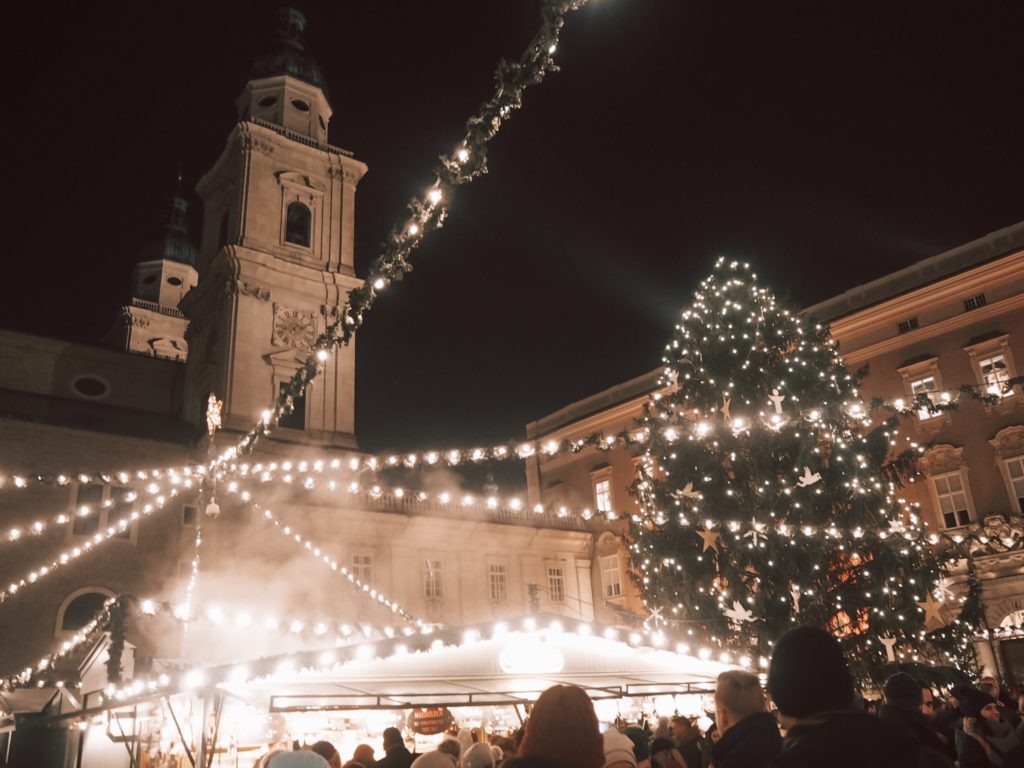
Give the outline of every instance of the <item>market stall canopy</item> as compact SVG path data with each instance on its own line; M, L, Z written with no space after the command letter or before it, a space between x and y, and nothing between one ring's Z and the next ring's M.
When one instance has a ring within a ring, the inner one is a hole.
M534 701L544 689L559 683L582 686L592 699L695 693L713 691L715 677L732 665L618 639L628 631L587 626L568 632L556 624L543 629L510 629L498 624L489 633L476 629L439 631L428 637L362 647L356 657L340 662L328 651L322 654L320 669L301 669L282 656L273 672L241 682L245 671L239 670L237 683L225 682L221 687L254 706L275 712L507 705ZM273 660L260 660L263 669Z

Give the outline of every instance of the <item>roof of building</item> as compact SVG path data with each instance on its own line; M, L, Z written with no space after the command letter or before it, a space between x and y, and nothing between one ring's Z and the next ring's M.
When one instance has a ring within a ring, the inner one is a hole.
M804 312L826 322L842 317L909 292L928 284L950 277L976 266L1024 248L1024 222L1020 222L929 258L875 280L850 289L843 293L807 308Z
M250 74L250 79L258 79L280 75L285 75L293 77L320 88L326 96L328 92L321 68L315 60L306 53L303 35L306 24L306 16L294 8L285 7L277 10L275 14L277 25L273 41L254 61Z
M526 428L528 437L535 438L594 414L607 410L621 403L640 397L646 396L658 388L658 383L662 368L658 368L599 392L584 399L571 403L557 411L528 424Z
M196 267L199 251L189 237L187 221L188 203L181 196L175 195L171 199L171 207L161 236L144 247L141 254L141 261L156 261L165 259Z

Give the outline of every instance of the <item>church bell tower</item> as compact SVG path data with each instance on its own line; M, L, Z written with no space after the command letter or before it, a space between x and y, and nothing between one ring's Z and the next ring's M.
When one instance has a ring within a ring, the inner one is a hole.
M180 304L190 319L185 401L185 418L199 425L210 391L224 401L224 429L242 431L251 428L310 352L313 341L338 315L350 291L361 284L354 271L354 210L356 186L368 168L347 151L326 143L332 111L319 67L304 51L305 16L293 9L278 10L275 40L255 61L249 80L237 101L239 117L218 160L195 188L205 207L197 286ZM352 344L337 348L294 409L271 434L278 441L356 448L354 429L355 350Z

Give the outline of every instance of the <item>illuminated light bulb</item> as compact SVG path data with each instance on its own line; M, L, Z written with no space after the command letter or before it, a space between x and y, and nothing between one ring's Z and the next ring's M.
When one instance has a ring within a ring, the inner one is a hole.
M319 362L326 362L329 358L330 355L328 351L324 349L321 349L316 352L316 356Z
M459 162L464 163L468 161L469 157L469 151L464 147L457 150L457 158Z
M744 419L740 418L736 418L732 420L732 428L735 430L741 430L745 427L745 423ZM700 428L697 429L700 431Z
M202 670L194 669L185 674L183 681L183 686L187 689L193 689L201 687L206 681L206 677Z
M442 197L441 190L435 187L429 191L427 196L431 203L435 205L441 201Z
M710 424L706 422L701 422L697 424L696 430L699 436L706 436L710 432L711 428Z
M548 51L549 55L555 53L556 49L556 46L557 45L553 44L549 46Z
M413 222L408 228L409 234L414 236L419 233L419 226Z
M261 420L265 423L269 423L273 417L273 411L269 409L266 409L261 412Z
M151 615L155 614L157 609L155 603L149 599L145 599L140 602L140 609L144 614Z
M386 284L385 278L378 278L374 281L373 286L376 290L380 290L384 288Z

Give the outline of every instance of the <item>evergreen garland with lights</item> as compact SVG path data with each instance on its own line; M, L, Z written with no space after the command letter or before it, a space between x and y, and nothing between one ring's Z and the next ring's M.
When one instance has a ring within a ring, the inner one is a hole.
M937 585L946 573L911 509L901 509L895 494L899 482L891 464L898 424L896 415L872 427L854 375L846 370L827 328L777 301L745 264L720 259L679 321L664 356L663 390L646 405L642 421L647 439L634 489L642 508L631 527L634 573L648 607L669 627L695 641L769 658L774 640L796 625L823 626L840 639L859 678L879 681L893 665L881 638L895 639L895 661L966 667L972 663L971 628L957 618L962 602L944 599ZM803 536L805 525L829 535Z

